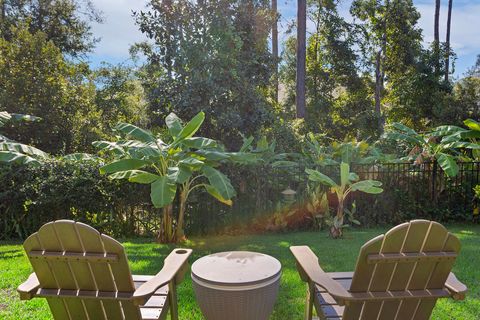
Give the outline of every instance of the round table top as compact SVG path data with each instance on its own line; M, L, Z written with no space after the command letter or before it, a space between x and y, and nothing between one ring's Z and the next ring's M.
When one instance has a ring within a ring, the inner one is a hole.
M242 251L230 251L217 253L206 256L199 259L194 262L191 268L192 275L204 281L220 285L237 285L252 284L267 281L279 275L281 268L280 262L275 258L268 255L254 252Z

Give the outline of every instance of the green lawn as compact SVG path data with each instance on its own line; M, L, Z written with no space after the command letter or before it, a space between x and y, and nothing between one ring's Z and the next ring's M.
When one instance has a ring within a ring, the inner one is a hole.
M319 256L322 267L327 271L349 271L353 269L359 248L367 240L385 231L380 229L350 231L343 240L333 240L327 237L325 233L307 232L280 234L233 236L220 236L201 238L192 238L188 244L194 251L191 261L210 253L231 250L248 250L261 252L272 255L280 260L283 266L283 273L280 294L271 319L285 320L294 319L302 319L304 304L305 288L296 271L294 261L288 249L292 245L309 245ZM466 300L459 302L444 299L437 303L434 313L433 319L480 319L480 313L480 226L457 226L448 227L462 240L462 252L455 265L454 270L460 280L466 283L470 291ZM30 266L19 243L0 242L0 319L51 319L47 305L43 299L36 299L23 303L18 299L15 289L31 272ZM154 274L162 268L163 259L172 248L166 245L160 245L147 240L124 240L123 242L127 250L133 274ZM179 289L180 320L203 319L195 301L190 278L188 277Z

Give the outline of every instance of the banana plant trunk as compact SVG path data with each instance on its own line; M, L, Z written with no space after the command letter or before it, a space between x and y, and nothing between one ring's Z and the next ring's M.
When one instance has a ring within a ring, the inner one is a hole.
M161 243L172 243L176 241L175 236L173 224L173 216L172 214L173 208L171 204L166 206L162 209L163 214L162 218L161 225L158 235L157 241Z
M344 199L339 199L338 203L336 216L337 220L337 223L333 223L330 229L330 234L332 238L337 239L342 237L343 235L342 227L343 223L344 207Z
M177 226L175 231L176 235L176 241L181 241L185 240L184 225L184 221L186 209L186 203L188 192L187 188L183 188L180 194L179 205L179 213Z

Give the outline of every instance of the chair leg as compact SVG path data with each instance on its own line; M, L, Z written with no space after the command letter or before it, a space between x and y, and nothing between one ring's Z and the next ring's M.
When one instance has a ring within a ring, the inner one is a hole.
M171 320L178 320L178 305L177 298L176 285L174 281L169 282L169 294L168 292L169 298L169 304L170 310Z
M315 290L314 288L314 284L310 283L307 283L306 305L305 310L305 320L312 320L313 310L313 302Z

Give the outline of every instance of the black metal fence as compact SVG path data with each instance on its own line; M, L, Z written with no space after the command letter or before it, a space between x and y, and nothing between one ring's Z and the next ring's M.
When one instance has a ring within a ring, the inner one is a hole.
M112 181L98 172L98 164L52 162L39 167L21 166L8 171L0 178L0 239L25 237L34 232L44 223L57 219L73 219L86 222L103 232L118 236L150 235L159 228L162 210L152 208L149 185L132 184L125 181ZM477 205L473 189L480 181L480 161L459 163L459 174L453 178L448 178L436 163L426 163L419 165L400 163L369 165L354 165L351 169L363 179L376 179L383 183L384 192L376 196L355 192L348 200L348 205L355 201L357 210L356 217L365 226L384 224L394 224L412 219L423 218L441 221L471 221ZM266 166L243 167L235 166L226 166L220 169L229 177L238 194L231 207L221 204L205 192L195 192L190 195L187 209L186 230L188 235L230 231L235 232L237 227L249 228L259 220L263 221L272 216L276 219L289 214L282 191L294 189L296 205L290 207L299 209L295 214L308 215L309 211L305 209L309 183L303 168L274 168ZM318 169L339 181L339 166L331 166ZM295 228L310 228L314 219L303 219L301 224L295 224Z
M467 162L459 163L459 172L453 179L445 175L438 163L432 162L418 165L410 163L365 164L352 166L351 170L359 175L361 179L372 179L382 181L384 192L378 195L371 195L355 192L348 200L349 204L355 201L357 209L357 219L367 226L382 224L395 224L406 220L422 218L443 221L470 221L473 217L473 210L476 205L473 188L480 183L480 162ZM296 202L300 204L306 201L308 180L302 168L274 169L265 167L241 168L226 168L238 193L233 206L229 207L218 203L207 195L198 194L190 201L188 213L188 228L191 233L207 233L221 230L226 226L251 223L253 219L272 214L280 209L283 199L282 191L288 188L296 191ZM318 170L339 181L339 166L327 166Z

